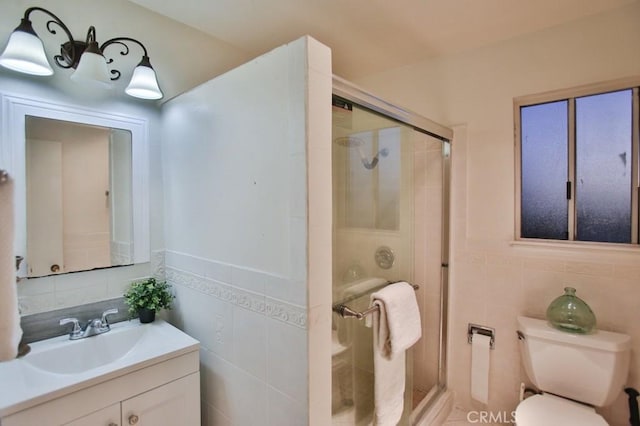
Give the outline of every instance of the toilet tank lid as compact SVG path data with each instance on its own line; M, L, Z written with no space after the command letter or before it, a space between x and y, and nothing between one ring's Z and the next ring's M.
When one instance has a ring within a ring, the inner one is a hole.
M518 330L526 336L531 336L546 340L554 341L613 352L619 352L629 350L630 346L630 336L625 334L600 330L594 332L589 334L578 334L561 331L550 326L546 320L518 316Z

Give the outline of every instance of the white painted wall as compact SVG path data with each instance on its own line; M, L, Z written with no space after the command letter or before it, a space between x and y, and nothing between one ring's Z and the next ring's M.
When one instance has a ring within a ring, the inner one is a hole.
M309 258L319 251L330 251L330 198L312 215L313 196L330 194L330 184L316 192L309 188L314 184L327 185L324 174L312 174L317 166L330 177L330 123L331 67L329 50L312 39L302 38L253 60L166 103L163 108L163 162L165 190L166 275L178 294L171 320L202 343L201 357L203 424L235 424L304 425L318 408L309 406L310 395L322 394L313 387L327 385L329 355L318 363L314 343L327 330L330 311L330 255L319 253L317 261L328 277L323 283L329 298L318 295L311 286L323 276L308 267ZM324 365L325 369L319 380L308 379L314 369ZM311 400L329 415L321 396ZM314 241L327 235L329 243ZM331 393L324 392L327 402Z
M360 84L387 99L395 101L437 121L458 126L453 146L452 248L449 353L449 386L457 392L457 403L466 408L479 408L470 398L470 346L466 341L466 326L470 322L496 327L496 347L491 360L489 409L510 411L517 405L519 381L525 375L520 370L519 354L515 335L517 314L543 317L547 306L566 284L572 284L595 311L601 328L631 334L633 343L631 369L628 385L640 388L640 327L637 316L637 301L640 296L639 252L628 253L605 250L550 249L510 246L514 236L514 184L513 97L614 79L639 74L640 4L636 3L617 10L468 52L443 57L361 80ZM626 395L622 394L612 407L601 410L613 425L627 424L628 414Z

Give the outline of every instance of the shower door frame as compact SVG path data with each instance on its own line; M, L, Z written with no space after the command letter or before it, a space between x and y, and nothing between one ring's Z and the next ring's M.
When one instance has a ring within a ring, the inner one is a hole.
M358 105L360 107L393 119L411 127L415 131L426 134L443 142L443 164L442 227L441 256L440 311L440 320L439 327L440 337L438 359L438 380L436 385L427 395L414 410L411 415L411 424L419 421L440 395L444 394L447 388L447 340L448 318L449 278L450 214L451 144L453 137L453 130L409 110L402 108L371 94L347 81L333 74L332 85L332 94Z

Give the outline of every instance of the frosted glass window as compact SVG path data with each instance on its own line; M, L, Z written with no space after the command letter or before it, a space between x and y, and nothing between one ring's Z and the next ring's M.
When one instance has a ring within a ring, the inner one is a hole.
M631 181L632 123L632 90L614 92L584 97L576 98L576 207L577 219L576 240L585 241L631 243Z
M521 237L528 238L557 239L568 239L568 204L567 200L568 160L568 101L562 101L522 107L521 114Z
M531 103L516 101L520 131L519 137L520 159L520 200L519 237L590 242L639 244L640 210L638 190L640 175L640 143L634 129L640 128L639 96L640 88L611 83L606 90L600 87L590 92L580 87L579 95L560 98L547 98L546 104L544 95L531 96Z

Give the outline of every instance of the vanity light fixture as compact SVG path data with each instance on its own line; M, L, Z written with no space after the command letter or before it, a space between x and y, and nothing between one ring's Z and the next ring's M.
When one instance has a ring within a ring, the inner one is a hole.
M163 95L158 84L156 75L151 65L146 48L140 41L129 37L118 37L110 39L99 45L96 39L96 28L90 25L85 41L75 40L67 26L53 13L41 7L30 7L25 12L20 24L11 34L6 47L0 58L0 65L12 70L33 75L45 76L53 74L53 70L47 58L43 43L34 30L29 17L32 12L39 11L49 15L52 19L46 22L46 29L52 34L57 34L54 25L60 26L69 40L61 45L60 54L53 57L57 66L66 69L71 68L75 69L70 78L75 81L88 83L107 88L111 87L111 82L120 78L121 72L116 69L109 70L107 66L114 62L111 58L107 60L104 55L105 49L112 45L120 45L120 55L124 56L129 54L130 50L128 43L134 43L140 46L143 51L142 59L133 71L131 80L125 90L128 95L144 99L161 99Z

